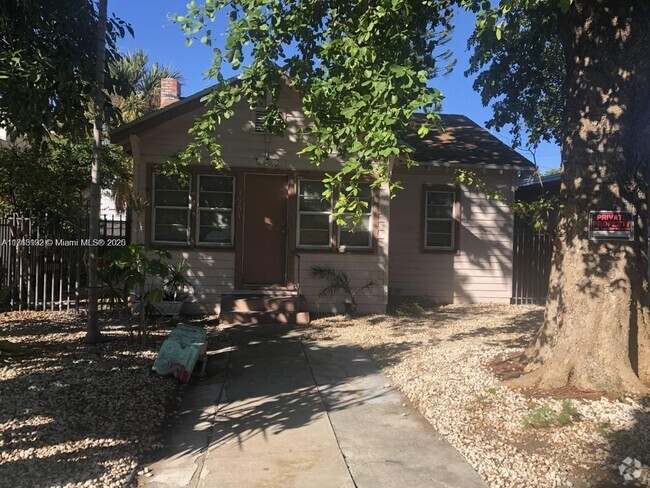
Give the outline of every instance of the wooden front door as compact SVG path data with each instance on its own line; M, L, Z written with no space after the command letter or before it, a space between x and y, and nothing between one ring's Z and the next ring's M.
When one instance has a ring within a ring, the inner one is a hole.
M285 285L287 272L287 221L288 179L287 175L253 174L246 174L244 184L244 196L242 258L242 285Z

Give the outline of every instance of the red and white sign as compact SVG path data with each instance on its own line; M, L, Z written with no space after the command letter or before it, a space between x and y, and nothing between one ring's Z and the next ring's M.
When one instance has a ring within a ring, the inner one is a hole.
M612 211L590 211L589 220L589 240L623 240L632 241L634 238L634 215L632 212Z

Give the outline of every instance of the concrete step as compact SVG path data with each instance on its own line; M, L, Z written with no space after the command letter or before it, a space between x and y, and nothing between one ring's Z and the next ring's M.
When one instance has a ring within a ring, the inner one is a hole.
M219 318L220 323L225 325L242 324L295 324L304 325L309 324L310 320L309 312L281 311L242 311L226 310L222 308Z
M267 312L271 311L284 312L295 312L308 310L308 302L304 296L246 296L228 295L221 298L221 311L246 312Z

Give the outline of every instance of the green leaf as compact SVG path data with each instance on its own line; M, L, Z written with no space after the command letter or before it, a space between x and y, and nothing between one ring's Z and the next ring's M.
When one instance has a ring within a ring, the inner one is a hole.
M567 13L573 0L558 0L558 4L562 13L565 14Z
M394 64L390 66L390 71L394 73L399 77L403 76L405 73L406 72L404 68L401 66Z

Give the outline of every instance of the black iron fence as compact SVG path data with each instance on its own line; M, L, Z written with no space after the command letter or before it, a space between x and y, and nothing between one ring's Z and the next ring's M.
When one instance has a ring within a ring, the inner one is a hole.
M5 310L79 310L84 307L87 294L87 262L89 245L87 220L80 220L75 223L55 223L19 215L0 216L0 307ZM129 243L129 226L126 219L103 216L100 220L100 238L97 242L100 256L110 249Z
M536 230L516 218L513 241L513 283L511 303L516 304L545 304L547 296L551 266L552 248L552 238L545 232Z

